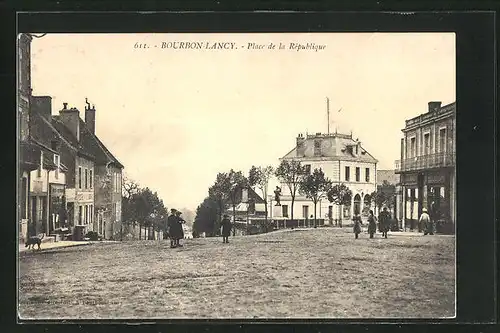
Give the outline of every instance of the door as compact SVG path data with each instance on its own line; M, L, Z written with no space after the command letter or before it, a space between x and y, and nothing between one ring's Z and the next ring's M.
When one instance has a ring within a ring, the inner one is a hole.
M48 229L49 231L48 225L48 221L47 216L48 218L47 203L47 197L43 197L39 198L41 199L40 206L41 204L41 214L40 218L41 222L41 231L44 233L48 234Z

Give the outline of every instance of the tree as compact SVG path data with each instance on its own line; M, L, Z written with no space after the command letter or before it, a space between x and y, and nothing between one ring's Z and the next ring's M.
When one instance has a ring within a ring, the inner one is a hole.
M267 226L268 209L267 204L268 188L270 179L274 173L274 168L271 166L262 167L258 167L252 166L249 172L248 182L250 187L259 189L262 194L262 197L264 201L265 207L265 221Z
M300 161L294 160L282 160L275 172L275 174L278 178L282 184L284 184L288 187L291 197L291 219L293 222L293 217L295 197L301 181L303 177L305 172L305 168L301 165Z
M335 204L339 207L340 215L340 223L341 225L342 217L342 209L344 205L346 205L350 204L352 197L352 192L348 187L343 184L336 184L330 188L327 194L327 197L330 202Z
M228 190L227 192L229 201L232 207L233 213L233 222L236 223L236 213L235 211L236 205L241 197L242 190L248 186L248 181L241 171L234 171L232 168L228 174ZM235 234L235 228L233 228L233 237Z
M383 206L387 206L391 211L394 205L395 191L395 186L391 184L384 180L383 184L377 187L377 190L370 194L370 202L374 203L379 213Z
M311 199L314 205L314 226L316 229L317 222L317 218L316 213L317 203L323 198L325 198L332 185L331 181L325 177L324 173L321 168L319 169L315 169L312 174L303 177L300 183L299 192L303 194L308 198Z
M214 236L215 225L218 213L218 207L216 202L211 199L207 197L196 209L196 215L193 224L193 232L195 235L199 235L204 232L210 236Z
M215 202L217 207L217 212L216 216L217 218L214 224L214 229L213 231L214 235L218 235L221 221L222 215L225 209L228 199L228 192L230 187L228 173L218 173L216 179L215 183L209 188L209 198Z

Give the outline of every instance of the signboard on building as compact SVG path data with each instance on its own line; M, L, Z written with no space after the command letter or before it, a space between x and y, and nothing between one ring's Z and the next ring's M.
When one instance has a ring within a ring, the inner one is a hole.
M427 183L430 184L445 184L445 176L444 174L434 173L429 173L427 176Z
M411 186L416 186L417 184L417 174L403 174L401 178L402 185Z
M76 198L76 189L74 188L66 188L65 192L66 196L66 201L69 202L74 202Z
M79 192L81 193L77 193L76 196L75 201L81 202L84 201L93 201L93 193L88 193L82 192L84 193Z

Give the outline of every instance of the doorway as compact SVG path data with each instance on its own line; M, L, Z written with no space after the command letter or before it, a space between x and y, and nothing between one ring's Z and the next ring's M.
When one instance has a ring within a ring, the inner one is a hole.
M354 198L354 207L353 211L354 215L359 215L361 211L361 198L359 194L356 194Z

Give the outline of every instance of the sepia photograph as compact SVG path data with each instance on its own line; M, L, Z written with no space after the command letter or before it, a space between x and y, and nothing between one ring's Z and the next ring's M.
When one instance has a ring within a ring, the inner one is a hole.
M266 33L48 33L41 31L17 35L17 151L18 277L17 312L20 320L133 319L446 319L456 318L456 34L444 32L400 33L378 32Z

